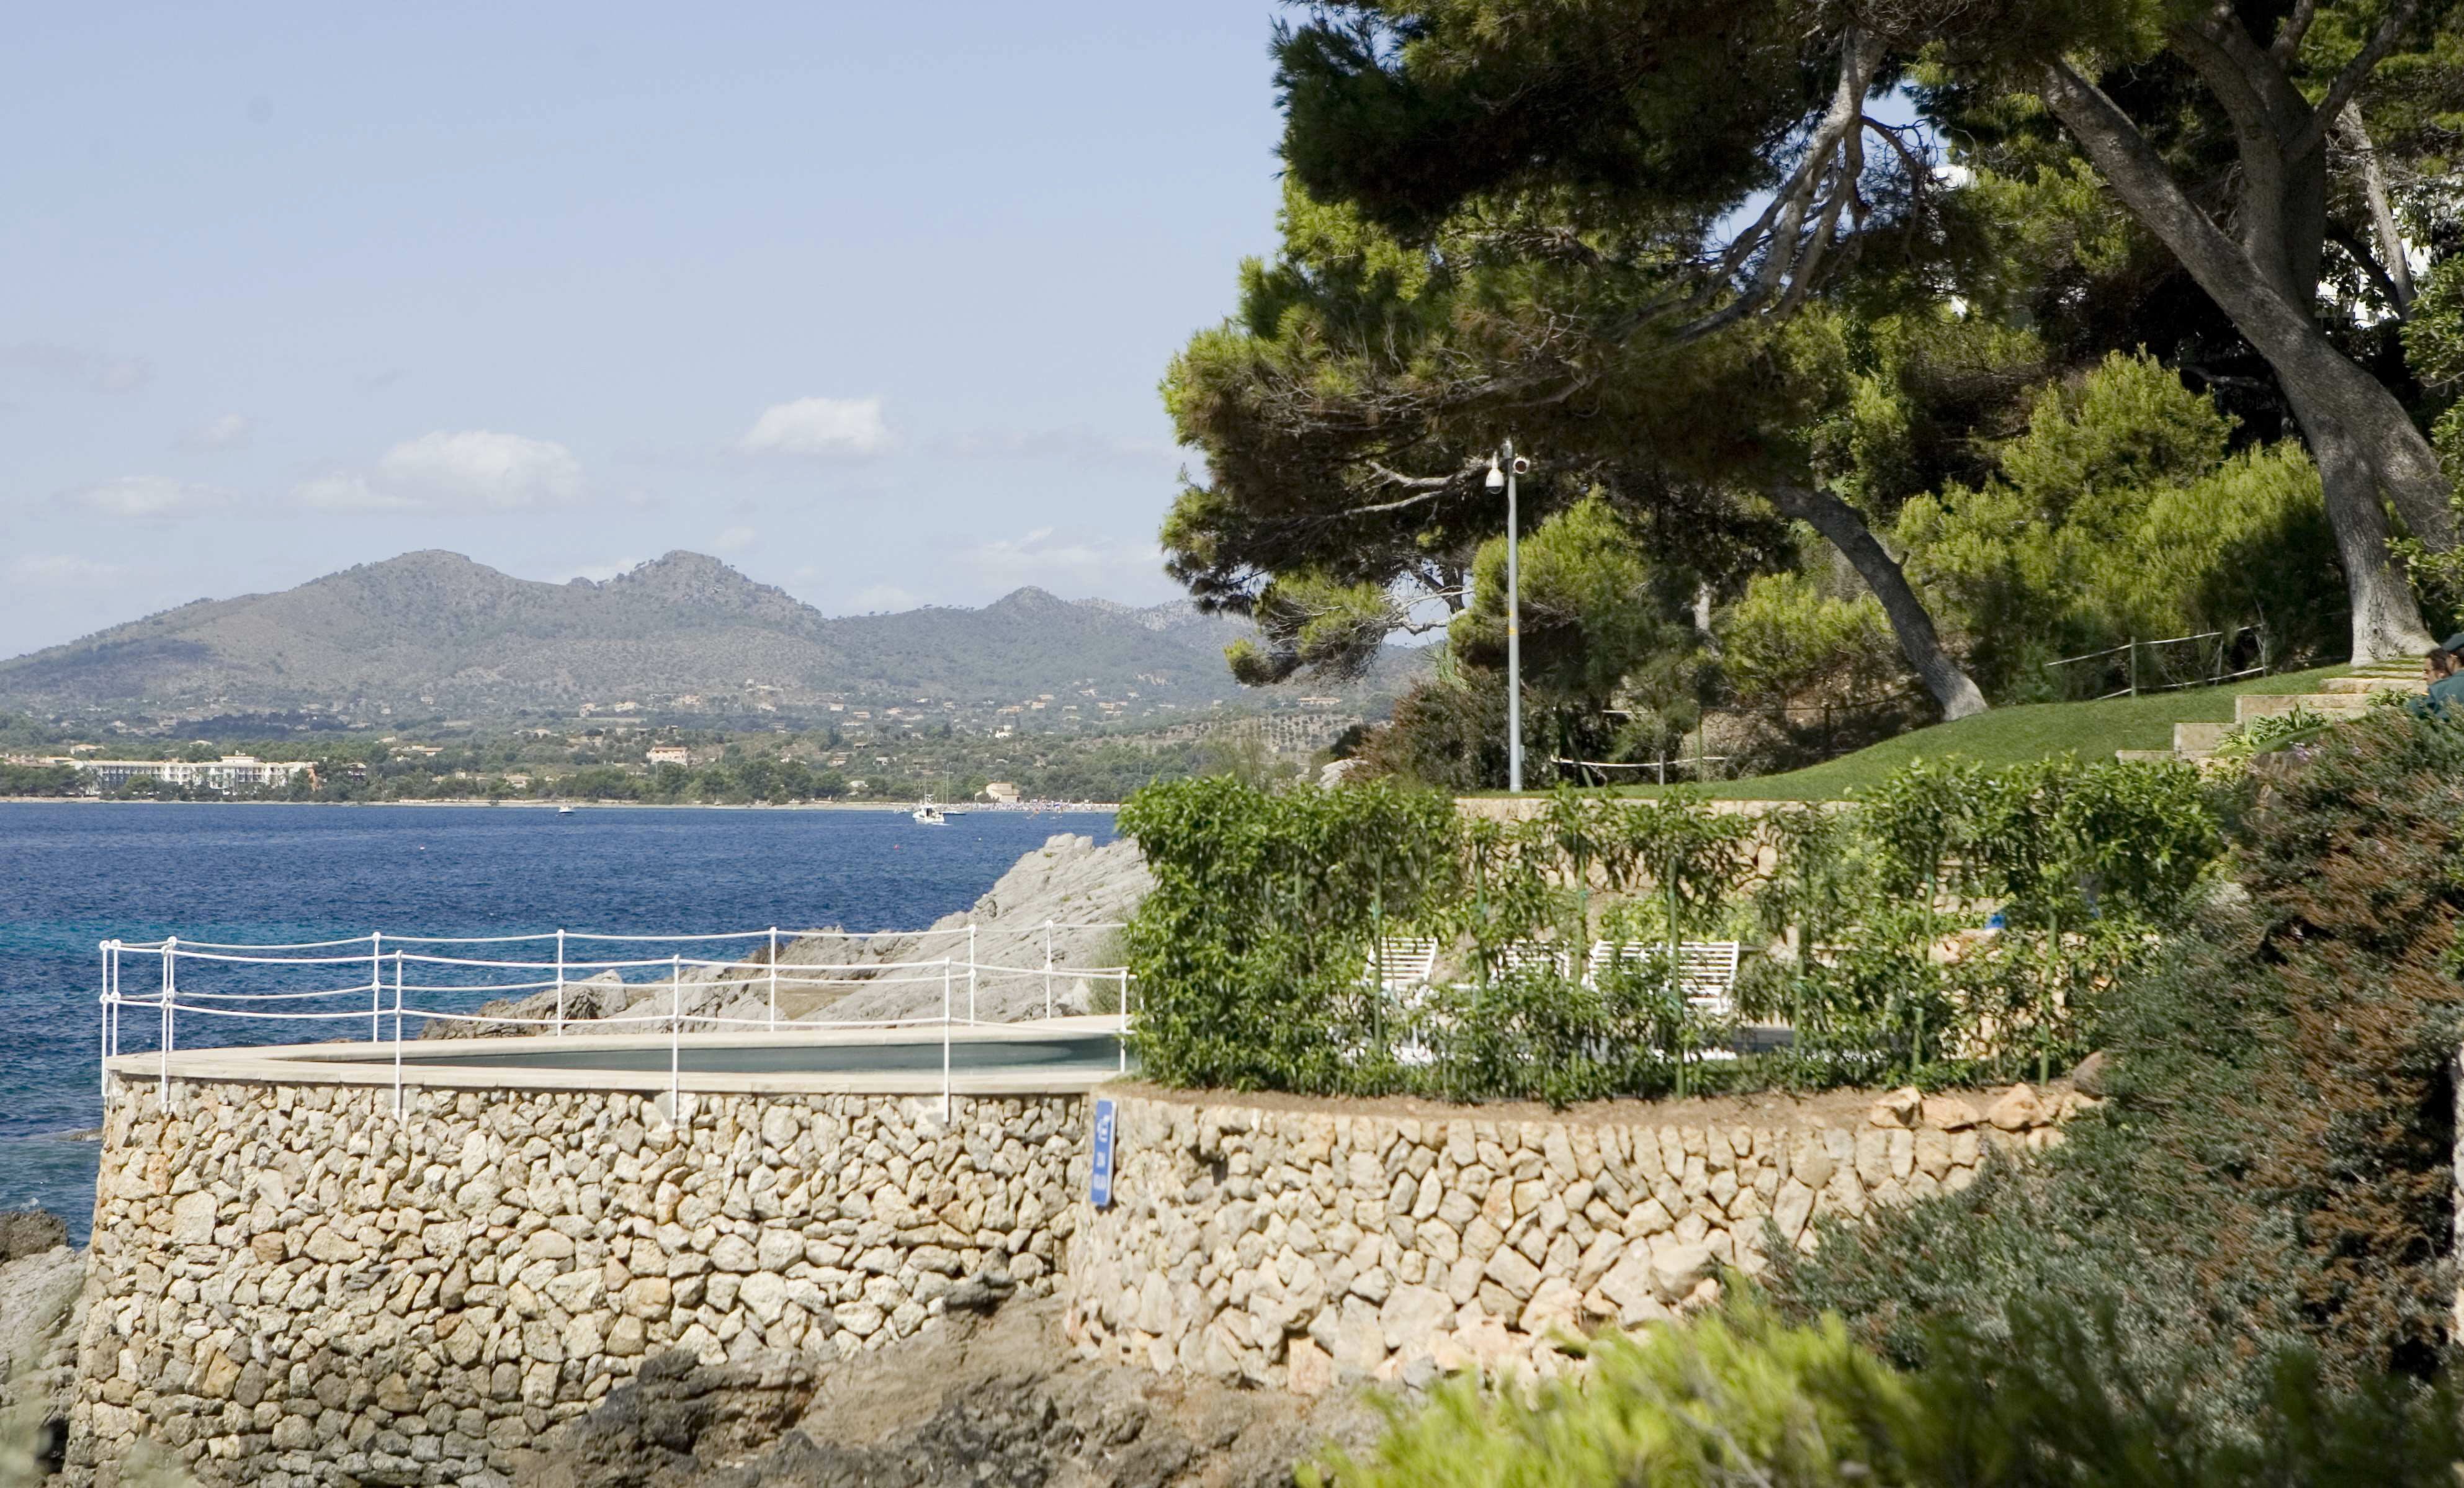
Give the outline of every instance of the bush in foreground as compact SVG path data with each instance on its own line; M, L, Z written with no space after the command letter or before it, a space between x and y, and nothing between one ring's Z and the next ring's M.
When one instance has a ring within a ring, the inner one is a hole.
M1419 1411L1396 1411L1387 1434L1366 1460L1332 1452L1298 1475L1309 1488L1710 1488L1753 1484L1780 1488L2233 1488L2256 1484L2453 1483L2464 1455L2455 1400L2444 1391L2389 1379L2350 1392L2329 1387L2307 1353L2288 1349L2270 1361L2270 1382L2242 1439L2219 1444L2195 1429L2177 1381L2137 1372L2123 1360L2108 1318L2082 1320L2057 1310L2014 1308L1996 1341L1946 1329L1926 1368L1897 1371L1856 1344L1836 1314L1804 1324L1785 1322L1736 1282L1727 1309L1635 1341L1611 1337L1592 1346L1593 1373L1526 1392L1450 1382Z

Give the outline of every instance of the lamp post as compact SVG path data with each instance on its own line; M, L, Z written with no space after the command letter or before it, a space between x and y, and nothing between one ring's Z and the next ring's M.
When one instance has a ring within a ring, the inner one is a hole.
M1521 729L1518 543L1516 477L1529 468L1529 460L1516 456L1509 437L1492 460L1485 484L1491 492L1504 489L1507 504L1507 572L1508 590L1507 628L1508 685L1509 793L1521 794L1524 784L1524 745Z

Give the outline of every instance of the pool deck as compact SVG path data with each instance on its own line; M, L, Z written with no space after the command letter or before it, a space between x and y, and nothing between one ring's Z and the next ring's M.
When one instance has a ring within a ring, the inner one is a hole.
M1115 1060L1047 1061L1001 1067L964 1067L961 1058L981 1059L1001 1043L1047 1043L1118 1037L1126 1021L1118 1016L1084 1016L1004 1023L956 1024L946 1030L954 1065L946 1080L937 1061L928 1068L743 1071L641 1069L546 1066L515 1062L526 1056L575 1055L581 1043L576 1037L525 1036L477 1040L405 1040L397 1051L391 1040L270 1045L124 1054L105 1061L111 1075L137 1087L167 1076L178 1081L349 1085L458 1090L530 1089L665 1092L671 1087L699 1094L858 1094L1005 1096L1082 1093L1123 1077ZM777 1033L586 1035L590 1052L668 1054L751 1048L774 1057L783 1050L940 1049L945 1038L943 1027L828 1028L788 1025ZM508 1062L472 1062L495 1056Z

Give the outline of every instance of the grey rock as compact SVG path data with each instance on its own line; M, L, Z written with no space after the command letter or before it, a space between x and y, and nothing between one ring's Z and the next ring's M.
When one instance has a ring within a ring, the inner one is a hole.
M1015 1292L1017 1282L1004 1272L987 1270L959 1282L942 1299L945 1309L951 1312L989 1313L998 1307Z
M60 1217L39 1208L0 1212L0 1264L68 1245L68 1226Z

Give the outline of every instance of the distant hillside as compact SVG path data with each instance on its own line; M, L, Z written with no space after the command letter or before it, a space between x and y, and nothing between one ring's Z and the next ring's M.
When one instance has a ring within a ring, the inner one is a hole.
M1095 714L1088 690L1130 717L1241 700L1221 653L1246 624L1176 603L1141 609L1099 601L1069 602L1027 587L981 609L934 607L889 615L831 618L706 556L678 551L605 582L549 583L515 579L454 554L430 550L349 569L279 593L195 602L0 664L0 710L75 720L299 715L353 721L573 716L582 711L721 719L752 714L822 715L829 703L953 701L969 711L1054 696L1048 713L1073 703ZM1352 707L1389 691L1415 660L1399 652L1383 685L1345 690Z

